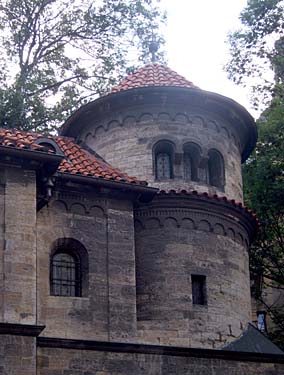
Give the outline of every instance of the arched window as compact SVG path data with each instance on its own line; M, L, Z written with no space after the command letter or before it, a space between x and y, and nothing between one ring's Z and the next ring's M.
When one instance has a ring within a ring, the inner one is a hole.
M60 251L52 257L51 271L52 273L51 281L52 279L51 288L51 294L57 296L71 296L75 297L81 296L81 283L80 260L74 254L67 252Z
M77 240L64 238L56 241L50 263L50 289L51 295L57 296L74 297L81 297L84 289L86 289L86 285L88 277L88 260L86 251L82 244L80 244Z
M168 141L159 141L154 147L154 151L153 153L155 165L154 166L156 179L161 180L172 179L173 177L173 158L174 152L173 145Z
M216 150L210 150L208 154L208 181L210 185L223 189L225 184L224 161L222 155Z
M200 163L201 152L199 146L193 143L189 143L185 145L184 146L184 179L190 181L197 181L199 180L198 175L198 171L199 161Z

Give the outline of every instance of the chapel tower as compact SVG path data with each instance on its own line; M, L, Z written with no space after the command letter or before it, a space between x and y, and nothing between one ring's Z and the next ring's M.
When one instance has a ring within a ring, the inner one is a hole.
M84 106L74 113L64 125L61 135L75 137L78 144L94 150L112 165L142 180L146 180L150 186L158 189L155 197L152 201L139 200L134 209L135 229L136 294L137 336L140 342L199 347L220 347L238 337L251 319L250 290L248 260L248 247L254 235L256 224L255 218L243 205L241 166L255 146L256 138L256 127L253 119L245 109L234 101L223 96L202 90L165 66L153 64L144 67L128 77L113 89L111 93Z

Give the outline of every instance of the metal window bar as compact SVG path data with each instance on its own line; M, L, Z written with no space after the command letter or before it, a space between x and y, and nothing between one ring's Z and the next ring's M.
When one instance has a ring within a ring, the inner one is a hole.
M78 259L70 254L66 253L58 253L53 256L52 261L51 268L52 272L51 279L51 294L57 296L81 296L81 280L80 263Z
M170 179L171 177L171 164L170 155L167 153L158 153L156 157L156 170L157 178L160 179Z

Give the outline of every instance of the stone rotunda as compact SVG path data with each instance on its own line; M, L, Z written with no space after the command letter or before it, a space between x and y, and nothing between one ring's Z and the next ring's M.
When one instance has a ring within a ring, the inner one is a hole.
M248 258L248 247L255 233L257 223L255 217L243 205L241 163L245 161L255 146L257 134L254 120L244 108L229 98L202 90L164 65L153 64L144 67L126 78L108 94L80 108L67 121L61 131L61 136L73 137L82 148L93 150L110 164L139 179L147 181L149 186L158 189L155 197L151 200L143 197L135 203L134 211L137 335L138 342L195 347L220 348L240 335L251 320L250 288Z

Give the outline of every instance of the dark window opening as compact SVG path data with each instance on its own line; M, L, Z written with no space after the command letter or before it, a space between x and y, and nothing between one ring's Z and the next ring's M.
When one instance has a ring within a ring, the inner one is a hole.
M157 178L162 179L167 179L171 178L171 164L170 155L166 153L161 153L156 156L157 173Z
M51 295L60 296L81 297L81 278L80 261L78 257L74 254L70 253L67 251L59 251L52 256L51 263Z
M172 179L173 177L173 157L174 153L173 146L170 142L166 141L160 141L159 143L154 146L154 150L153 154L154 160L154 164L155 176L157 180L163 180Z
M216 150L210 150L208 156L209 156L208 163L208 181L210 185L221 188L224 188L225 180L224 167L224 163L222 155Z
M88 253L86 249L78 240L71 238L59 238L53 243L50 260L50 294L54 296L77 297L84 297L88 296L89 263L88 258Z
M184 176L185 180L194 181L198 182L198 169L200 161L201 153L199 146L195 144L191 143L184 145Z
M258 330L264 333L268 332L267 331L266 318L266 312L262 312L264 311L260 312L257 312L257 326Z
M206 276L200 275L193 275L191 276L192 286L192 300L193 304L198 305L205 305L207 304L206 287Z

